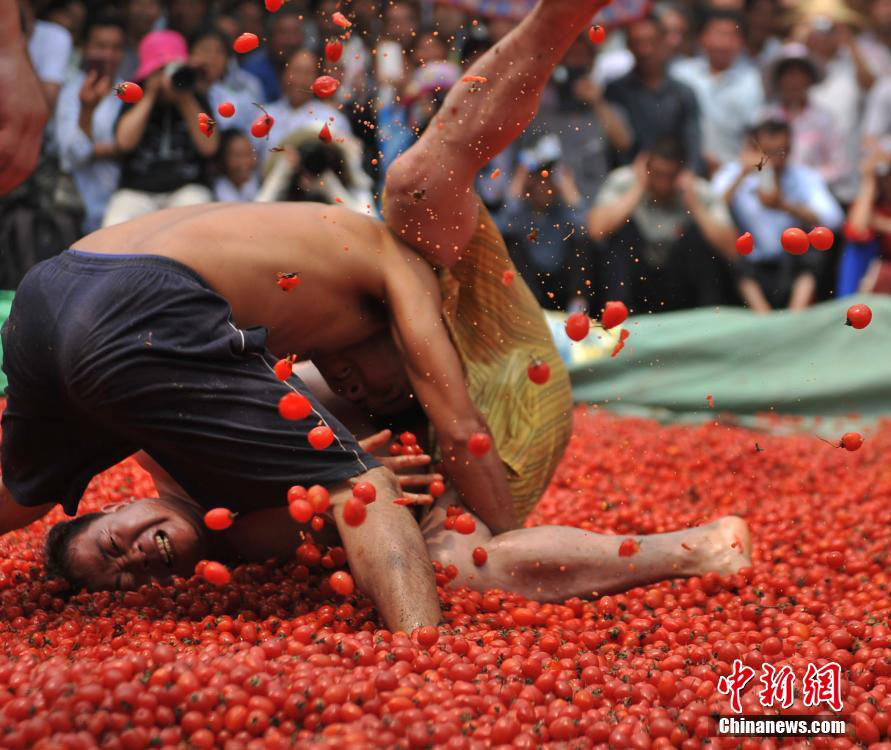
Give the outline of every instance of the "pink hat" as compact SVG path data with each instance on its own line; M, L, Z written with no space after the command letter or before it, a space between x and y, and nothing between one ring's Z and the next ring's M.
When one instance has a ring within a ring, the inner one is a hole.
M148 33L144 36L139 45L139 66L134 76L135 80L139 81L143 80L156 71L172 62L184 62L189 55L185 38L177 32L169 30L162 30Z

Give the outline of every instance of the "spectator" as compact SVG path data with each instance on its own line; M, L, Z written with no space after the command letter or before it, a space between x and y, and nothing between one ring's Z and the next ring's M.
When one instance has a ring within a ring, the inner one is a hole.
M891 0L873 0L869 3L868 16L872 21L872 28L860 34L857 39L858 46L874 77L891 76Z
M859 124L865 98L866 88L872 83L872 77L860 51L855 38L845 20L853 22L859 18L843 6L831 4L824 11L818 2L813 12L834 13L837 18L829 15L813 15L806 18L806 40L808 48L818 66L824 73L823 78L809 89L809 100L814 106L827 112L832 116L839 140L835 145L843 165L829 186L843 203L850 204L857 192L857 172L850 167L859 161L861 134Z
M247 134L236 129L231 129L224 132L221 137L220 156L221 175L214 181L214 198L218 201L254 201L259 191L259 178L257 172L257 157Z
M461 70L452 63L440 62L417 69L401 94L398 98L395 91L383 92L378 106L377 131L382 172L386 173L393 161L417 140L441 105L448 91L460 78Z
M62 168L72 176L83 201L85 210L83 232L88 233L100 228L108 202L118 183L120 171L115 144L114 129L121 106L113 88L124 57L126 33L122 23L110 17L100 17L91 21L86 28L83 49L83 70L62 88L55 116L56 139Z
M167 28L178 32L190 43L195 34L204 27L209 18L209 0L167 0Z
M874 150L862 161L860 187L857 195L848 212L845 230L845 243L841 258L836 292L837 296L845 296L859 292L872 292L891 293L891 151L887 150L888 144L886 139L886 150Z
M861 125L864 152L871 152L878 148L880 141L886 136L891 135L891 75L878 80L867 95Z
M320 63L319 57L311 49L301 49L294 53L289 60L282 75L281 87L284 93L283 97L268 107L269 114L274 118L275 123L270 134L270 143L277 147L292 133L299 130L312 129L317 137L323 126L327 124L332 137L338 138L351 136L349 121L342 113L325 102L313 97L311 86L318 74ZM263 141L254 139L255 147L265 152L265 145Z
M664 40L665 30L655 16L649 16L629 25L627 32L628 47L635 59L635 66L629 73L607 85L605 93L606 99L624 110L633 134L633 144L628 157L648 150L658 141L670 136L680 141L684 149L684 162L696 171L701 167L699 112L694 93L685 85L669 77L667 73L668 50Z
M577 39L553 74L549 88L543 96L538 115L528 130L534 139L549 132L558 135L564 152L572 155L572 165L577 186L587 205L592 203L608 172L610 163L616 160L615 154L626 152L632 145L631 131L622 110L604 100L602 88L591 78L594 56L594 47L584 33Z
M559 137L549 134L539 140L534 147L521 152L519 162L513 177L505 208L499 221L513 261L543 308L575 311L588 308L586 277L590 277L589 259L581 228L583 224L582 198L575 186L569 169L562 161L562 152Z
M305 42L305 34L300 15L295 9L286 6L270 17L267 43L240 59L241 67L254 75L262 84L264 91L264 101L271 102L280 99L282 95L281 78L288 62L295 53L302 48Z
M461 49L470 31L467 11L461 5L450 0L434 0L433 7L433 27L449 48L456 51Z
M238 0L231 7L231 16L235 25L230 32L226 32L233 38L242 33L252 33L261 38L265 35L264 23L267 14L259 0Z
M811 87L822 79L822 73L805 45L792 42L784 45L776 59L772 63L768 75L772 94L772 102L776 110L776 116L787 121L791 128L791 159L797 163L815 169L830 187L845 178L849 166L845 158L844 150L838 147L844 140L831 113L814 104L809 97Z
M787 307L793 310L803 309L814 301L817 277L824 256L814 250L796 257L783 251L781 241L783 230L797 226L807 231L820 224L836 230L841 225L843 213L818 171L790 160L791 132L788 122L768 112L753 132L754 144L745 142L740 158L721 169L713 178L713 189L729 204L742 232L751 232L754 239L754 251L742 261L743 273L757 285L756 302L749 302L757 310Z
M736 261L734 227L727 208L705 180L696 177L685 165L683 147L677 139L667 137L655 143L649 152L640 152L632 165L618 168L609 175L588 215L588 229L592 238L601 244L607 298L621 300L638 313L722 304L729 299L727 263ZM746 297L744 284L740 291Z
M256 200L260 202L279 201L310 201L341 205L366 215L376 215L371 178L361 169L361 153L358 140L351 136L327 143L321 142L314 127L291 131L280 145L281 151L275 151L265 163L262 186Z
M25 9L26 26L30 28L28 43L28 52L33 66L49 108L52 113L66 75L73 46L72 37L68 30L57 23L41 20L34 21L28 5L23 3L21 7Z
M158 30L162 22L162 8L160 0L128 0L125 5L125 19L127 34L127 47L121 71L122 78L131 81L139 65L139 46L143 38L153 30Z
M104 220L104 226L110 226L163 208L201 203L212 199L207 171L207 160L214 156L219 146L219 135L216 131L208 138L199 130L198 115L210 109L202 84L184 68L187 52L185 39L174 31L156 31L145 36L140 45L140 65L134 77L143 84L144 96L137 104L124 106L115 128L115 145L123 157L119 189L111 197Z
M742 57L744 39L742 16L732 11L711 10L704 17L700 26L699 41L703 56L679 61L672 67L672 76L690 87L696 95L699 104L703 154L707 172L711 174L723 164L733 160L739 152L743 138L754 123L755 117L763 107L764 95L760 73L751 63Z
M197 87L206 92L210 108L209 113L215 118L220 129L236 128L247 132L259 112L253 104L262 98L262 86L256 78L236 65L234 72L230 66L231 47L229 40L216 30L208 29L194 35L190 50L189 65L195 72ZM228 119L217 115L219 105L226 101L231 102L235 107L235 114Z
M669 64L692 56L694 52L695 41L693 37L690 18L684 6L674 4L670 2L659 2L653 8L654 15L658 18L665 30L665 42Z
M764 67L777 53L782 43L780 39L777 20L780 15L780 9L777 0L746 0L744 29L745 37L745 54L751 62L760 68Z
M384 27L381 39L377 46L377 62L375 76L379 86L400 86L411 74L406 65L405 56L413 47L415 42L415 31L419 25L415 7L404 0L397 0L391 4L387 5L384 12Z

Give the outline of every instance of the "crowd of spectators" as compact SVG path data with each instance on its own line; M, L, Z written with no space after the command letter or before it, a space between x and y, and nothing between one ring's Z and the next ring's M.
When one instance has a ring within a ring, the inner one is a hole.
M803 308L822 298L864 291L891 292L891 0L659 0L641 17L609 30L604 44L581 35L554 73L535 120L519 142L497 157L478 178L478 191L504 233L515 262L544 307L595 311L607 299L622 299L637 313L739 303L758 311ZM29 265L62 250L81 235L158 209L215 201L320 200L378 216L385 171L419 136L473 61L510 31L517 17L477 15L470 0L289 0L274 14L257 0L21 0L21 16L32 64L51 112L38 169L24 184L0 200L0 241L9 256L0 269L0 288L13 288ZM835 248L794 257L782 251L780 234L790 227L826 226L837 232ZM342 82L335 96L323 101L312 94L312 83L323 72ZM249 54L235 54L231 41L243 31L258 34L262 44ZM123 103L115 91L122 81L137 81L145 92L140 102ZM735 239L751 231L755 250L744 258L736 252ZM326 58L326 45L337 40L343 49L336 63ZM338 9L353 22L348 34L333 21ZM216 121L209 135L198 121L202 111Z

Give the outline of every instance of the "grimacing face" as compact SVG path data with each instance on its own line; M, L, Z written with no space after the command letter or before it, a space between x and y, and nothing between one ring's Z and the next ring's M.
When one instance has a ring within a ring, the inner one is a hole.
M72 538L68 546L67 559L69 570L90 590L131 590L155 580L165 581L173 576L191 577L196 565L205 555L207 548L206 536L197 513L189 510L185 503L155 498L143 498L103 510L103 514L92 521Z
M413 392L402 362L402 357L388 332L383 332L345 350L313 357L313 362L331 389L338 395L372 414L383 416L399 414L411 408L415 404Z

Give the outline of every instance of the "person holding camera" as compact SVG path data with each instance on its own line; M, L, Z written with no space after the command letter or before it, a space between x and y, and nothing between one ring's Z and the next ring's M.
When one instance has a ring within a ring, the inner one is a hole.
M134 77L144 88L143 98L135 104L124 106L115 128L115 145L122 158L122 171L118 190L111 196L102 226L110 226L164 208L197 204L212 201L207 170L208 161L217 153L220 141L217 131L205 136L199 128L199 113L204 112L212 115L202 81L186 63L188 55L186 41L178 32L156 31L145 36L139 47L140 65Z
M861 179L858 193L848 212L844 229L845 243L841 257L836 291L839 297L861 292L891 293L891 139L885 138L878 147L869 152L861 164Z
M84 204L85 214L82 230L88 233L100 228L110 198L118 185L120 170L114 139L114 128L122 104L114 92L114 84L123 60L126 39L124 26L112 16L98 16L88 23L84 35L82 70L61 89L54 119L55 135L61 166L73 178Z

